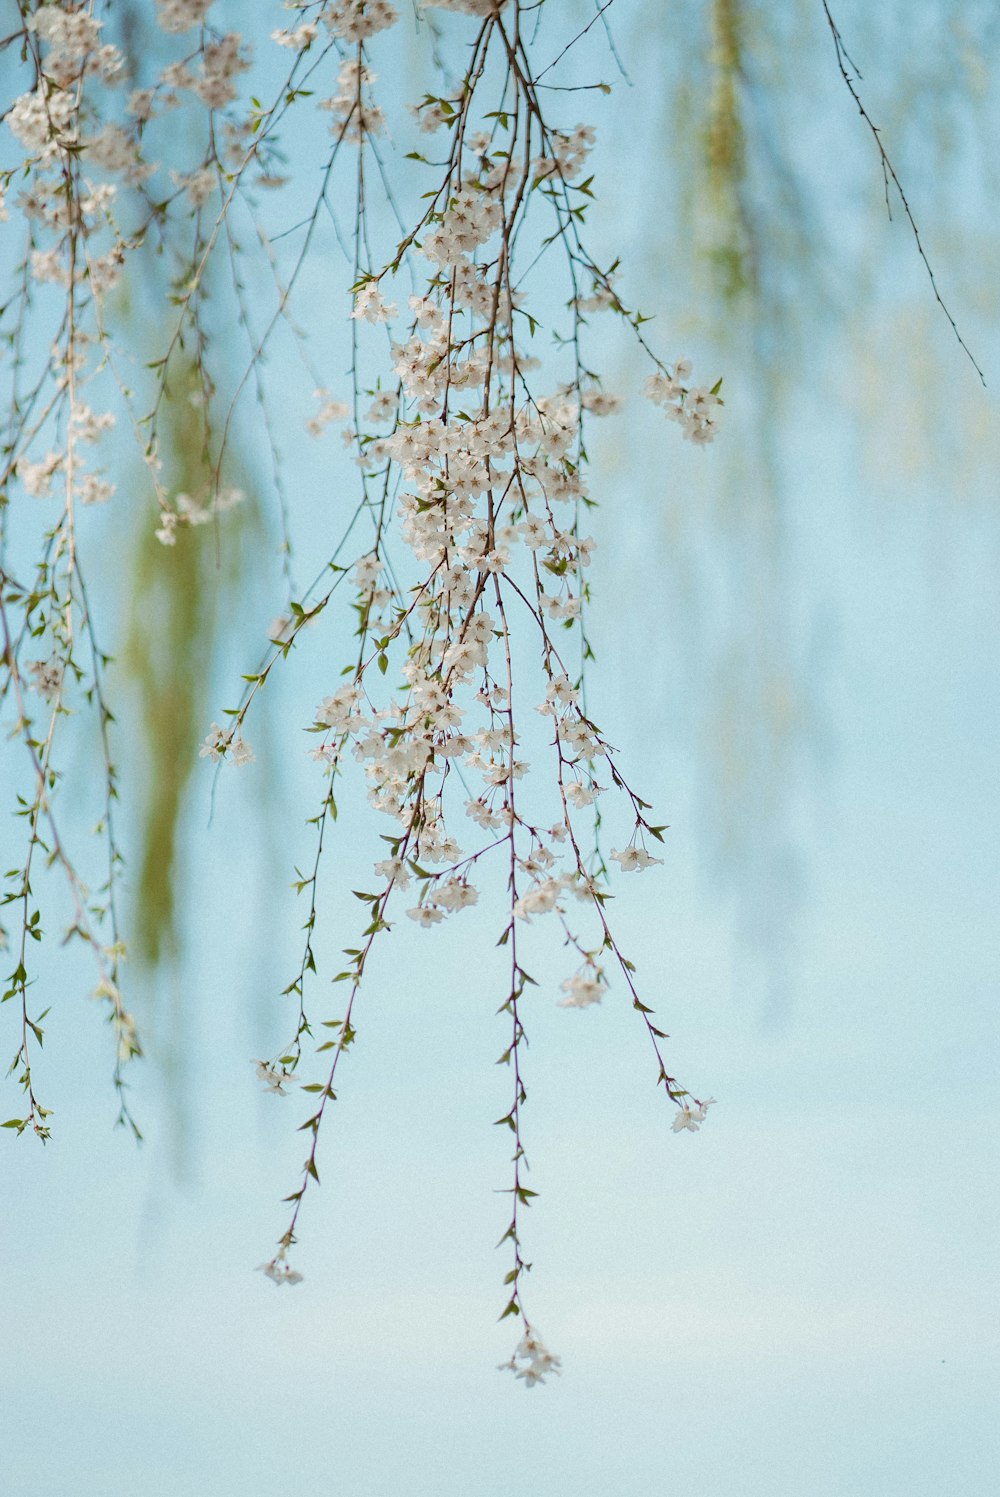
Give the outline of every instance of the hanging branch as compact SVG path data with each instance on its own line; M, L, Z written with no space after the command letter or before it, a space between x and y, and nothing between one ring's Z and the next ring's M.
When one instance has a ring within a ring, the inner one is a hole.
M923 245L919 229L900 180L882 141L880 128L875 125L861 98L849 68L860 78L860 73L847 52L840 32L832 16L827 0L821 0L826 19L833 39L839 71L876 145L878 151L883 178L887 212L891 221L890 183L895 188L912 232L917 249L925 268L936 300L951 327L954 334L985 388L986 384L984 373L961 334L955 320L940 293L935 275Z
M587 430L623 406L594 367L592 324L604 314L621 320L646 367L646 395L699 447L714 440L722 414L721 383L695 385L689 360L658 353L618 286L619 264L598 264L586 243L594 127L553 121L540 81L604 15L612 0L536 74L542 0L438 0L429 8L460 13L431 33L436 51L453 35L457 75L414 105L396 129L445 141L433 156L415 148L391 164L373 62L398 14L389 0L322 0L271 33L269 43L292 56L269 100L248 92L251 58L242 36L214 29L210 0L157 0L157 21L179 54L118 104L122 54L104 38L98 6L21 4L26 89L5 112L29 185L33 241L12 300L14 367L4 465L16 503L5 514L5 534L19 560L32 532L25 513L50 514L31 586L0 573L4 681L30 793L22 798L26 848L3 896L21 925L6 996L19 1011L17 1071L28 1105L11 1127L48 1137L50 1111L38 1102L36 1053L44 1032L31 1004L30 949L42 934L36 873L43 858L63 872L75 901L74 935L91 949L116 1040L115 1085L140 1042L120 995L118 782L100 611L114 609L85 579L90 505L110 503L115 487L84 455L123 413L146 463L148 520L169 569L184 530L210 524L219 556L230 509L241 501L228 458L252 400L282 559L279 607L260 659L200 749L211 765L252 766L249 732L263 689L291 652L310 653L318 703L308 729L321 792L310 820L314 852L294 881L307 906L299 958L284 991L288 1029L278 1053L253 1063L271 1095L308 1094L307 1151L265 1276L282 1286L302 1280L289 1258L314 1192L375 957L409 888L405 917L428 931L478 904L491 863L503 870L494 933L509 963L502 987L509 1108L498 1124L511 1139L503 1317L520 1322L520 1341L506 1366L530 1386L560 1369L526 1310L528 1187L525 1131L527 1031L542 988L524 966L533 922L546 923L569 962L555 1000L568 1011L619 1000L639 1015L676 1132L699 1130L713 1099L698 1100L667 1068L666 1037L611 926L608 864L630 874L653 869L666 829L631 783L586 697L590 538ZM318 442L338 427L353 477L339 481L314 583L297 596L289 559L296 523L295 486L285 482L270 412L266 357L285 328L318 402L301 427ZM335 1015L312 991L324 905L321 881L345 793L389 821L372 874L355 892L365 915L333 983L346 985ZM93 901L54 819L64 719L96 713L106 881ZM105 299L144 242L156 246L170 275L170 317L161 352L135 375L136 351ZM257 200L285 182L283 139L315 122L329 133L310 206L275 232ZM306 270L327 274L329 299L350 329L349 385L305 301ZM160 462L178 400L187 406L198 475L184 494ZM19 350L53 345L57 354L34 383L18 370ZM220 323L230 319L244 353L233 371L220 350ZM339 279L318 248L328 221L344 260ZM182 108L203 128L189 137L161 123ZM267 294L253 297L249 270L258 251ZM619 841L604 858L600 827L615 822ZM197 139L193 161L173 157L182 138ZM248 248L236 231L247 216L254 231ZM529 722L542 744L528 763ZM326 645L311 655L313 626Z

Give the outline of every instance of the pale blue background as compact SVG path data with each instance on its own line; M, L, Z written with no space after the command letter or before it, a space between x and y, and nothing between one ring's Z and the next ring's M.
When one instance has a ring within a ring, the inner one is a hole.
M509 1323L497 1327L507 1143L490 1123L506 1109L498 959L490 969L494 925L483 906L438 932L395 931L358 1012L359 1039L321 1155L322 1186L302 1216L301 1287L277 1290L251 1271L271 1250L302 1151L297 1101L260 1097L249 1065L284 1033L274 993L292 968L300 910L287 890L290 862L304 860L318 784L294 737L327 685L322 644L297 652L275 696L291 742L278 792L281 834L262 841L251 776L268 768L223 778L209 829L207 769L190 827L183 1012L192 1067L179 1096L153 1058L136 1072L136 1105L150 1140L140 1153L113 1131L106 1036L76 968L52 956L45 1089L57 1101L55 1141L45 1150L4 1139L2 1493L15 1497L260 1497L277 1490L363 1497L495 1497L519 1489L597 1497L690 1489L703 1497L934 1497L944 1488L983 1497L997 1491L997 925L998 531L993 480L973 458L942 473L909 470L910 428L887 396L877 471L865 463L843 367L847 344L834 319L820 335L775 435L783 494L781 618L808 670L811 749L782 771L781 815L796 853L792 870L747 870L742 899L707 869L706 782L699 737L711 700L711 639L740 631L747 618L732 582L735 542L704 494L726 452L679 453L676 435L637 410L597 451L596 639L604 638L592 701L670 829L664 869L616 884L618 927L667 1030L676 1072L720 1101L700 1135L672 1135L641 1030L616 989L598 1012L562 1013L552 1003L564 967L539 926L530 966L544 984L529 1006L527 1137L538 1199L528 1221L530 1311L566 1373L530 1394L494 1369L512 1348ZM607 244L624 222L644 266L658 265L656 197L637 206L634 184L659 170L653 142L628 122L622 88L599 113L611 184L593 232ZM872 388L914 380L917 360L882 318L897 295L929 296L899 231L867 305ZM354 931L356 905L336 892L368 866L354 846L366 820L347 809L325 892L322 950L327 971ZM830 78L802 132L851 160L844 179L877 191L870 156ZM752 350L724 352L691 324L677 344L725 371L734 442L751 413ZM939 340L941 446L955 437L955 409L996 417L955 347ZM680 494L717 592L697 609L679 603L673 531ZM956 309L997 387L996 332L973 288L956 285ZM834 181L823 202L846 250L858 223L856 201ZM320 455L299 458L308 524L323 526ZM278 593L246 625L231 671L248 668ZM662 263L643 303L683 322ZM632 35L635 99L656 94ZM628 350L612 342L607 355L628 378ZM706 662L701 682L683 676L682 658ZM287 406L290 443L308 411ZM766 836L771 810L746 799Z

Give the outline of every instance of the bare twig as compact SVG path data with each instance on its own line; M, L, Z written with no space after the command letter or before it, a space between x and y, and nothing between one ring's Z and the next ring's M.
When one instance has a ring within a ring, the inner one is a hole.
M892 219L889 189L890 182L896 191L913 234L918 252L927 272L935 299L946 317L958 342L976 371L984 387L986 383L984 373L961 334L954 318L940 293L935 275L924 247L919 229L900 180L882 141L880 128L875 125L860 96L849 67L859 79L860 72L847 53L841 34L832 16L827 0L820 0L834 42L839 72L875 142L879 155L884 183L887 211Z

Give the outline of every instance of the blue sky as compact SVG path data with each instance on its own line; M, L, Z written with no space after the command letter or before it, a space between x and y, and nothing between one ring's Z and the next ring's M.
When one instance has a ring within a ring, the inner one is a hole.
M706 869L703 768L690 724L704 705L660 659L704 651L705 616L664 596L675 576L658 491L666 468L697 514L707 453L676 455L670 439L638 412L596 452L597 621L604 643L590 689L639 783L670 823L665 868L616 883L618 929L670 1037L676 1073L720 1100L699 1135L672 1135L639 1026L618 992L584 1014L555 1008L561 954L536 937L530 967L542 984L529 1013L527 1137L537 1202L528 1217L530 1313L566 1370L530 1394L495 1368L511 1352L509 1323L498 1326L506 1146L491 1121L506 1109L490 918L482 906L441 931L396 930L377 965L296 1258L306 1281L278 1291L255 1272L284 1223L275 1204L293 1187L301 1153L295 1100L259 1096L250 1062L280 1042L279 1003L301 916L286 888L318 790L314 767L296 752L282 769L283 847L261 849L250 778L223 777L211 828L203 773L188 834L188 866L201 877L185 911L187 1165L177 1172L169 1095L155 1057L136 1075L137 1104L150 1141L138 1152L113 1131L105 1036L65 954L53 953L42 973L55 998L45 1086L57 1099L57 1139L45 1150L4 1142L5 1215L0 1227L8 1352L2 1376L5 1489L14 1497L260 1497L278 1488L369 1497L498 1497L516 1487L606 1497L688 1488L703 1497L930 1497L947 1487L983 1497L997 1490L997 1038L998 617L996 508L964 499L982 475L956 476L951 493L917 475L898 493L909 433L887 420L881 458L892 484L860 466L851 415L805 390L780 435L782 491L796 497L785 538L792 620L824 645L815 678L816 754L788 791L797 857L794 916L769 956L741 938L734 899ZM367 869L366 812L345 805L319 943L328 968L353 931L349 883ZM298 652L276 693L275 720L308 721L323 656ZM955 351L943 344L952 399L994 411ZM307 497L303 532L324 522L311 488L324 459L310 452L296 470ZM833 333L818 355L827 392L843 349ZM607 108L608 167L628 127ZM710 611L710 629L738 628L733 600ZM743 365L725 371L738 421Z

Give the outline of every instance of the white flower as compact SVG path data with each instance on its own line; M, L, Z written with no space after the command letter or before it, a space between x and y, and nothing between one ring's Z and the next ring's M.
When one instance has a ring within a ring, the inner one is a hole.
M597 390L591 390L583 394L582 401L582 406L592 414L598 416L603 416L611 414L621 409L623 402L621 396L616 395Z
M538 913L546 913L555 908L562 889L562 884L559 879L550 878L533 886L517 900L514 906L514 913L520 919L529 923L532 915Z
M716 1099L710 1098L703 1102L697 1102L683 1106L674 1119L672 1126L672 1131L698 1131L707 1116L707 1110L709 1106L714 1105Z
M359 43L393 24L399 16L393 5L386 0L332 0L321 12L325 24L334 35L352 43Z
M500 814L493 810L481 799L466 801L465 806L466 813L484 830L495 830L503 826L503 819Z
M171 176L176 185L184 189L192 206L196 208L201 207L218 185L218 179L215 171L210 167L204 167L194 172L186 174L172 171Z
M663 860L650 856L643 848L636 846L630 846L621 851L611 850L610 857L618 861L623 872L636 871L642 870L656 864L662 864Z
M379 291L377 283L372 280L365 283L356 294L354 308L351 313L351 317L356 320L363 319L373 323L386 322L398 315L397 305L385 303Z
M368 420L374 423L380 423L390 418L396 409L398 398L397 392L389 390L385 390L377 392L366 414Z
M539 516L529 515L517 526L521 538L530 549L535 550L547 544L549 540L549 533L546 524Z
M258 1060L254 1062L257 1077L264 1083L268 1092L277 1095L288 1095L287 1088L292 1079L292 1073L286 1070L283 1066L279 1067L262 1060Z
M102 433L113 428L115 424L115 416L109 412L95 413L87 404L79 404L74 408L71 419L74 431L79 440L90 442L98 441Z
M570 782L565 787L567 800L577 808L582 808L593 803L596 797L600 792L600 787L595 784L587 785L577 782Z
M350 414L349 408L345 403L332 399L329 389L319 388L314 391L314 397L321 402L319 411L307 421L306 426L309 433L315 437L320 436L328 424L347 419Z
M301 1273L288 1267L286 1260L288 1248L288 1242L284 1239L275 1257L263 1264L259 1265L257 1271L261 1271L277 1285L286 1284L295 1284L302 1281L303 1277Z
M35 92L24 94L14 101L6 116L6 124L28 152L48 158L55 149L54 142L57 137L64 143L75 138L70 128L76 113L75 99L69 90L47 88L44 83Z
M184 32L203 22L212 0L157 0L157 19L161 28L165 31L175 33Z
M232 743L231 749L232 755L232 762L239 767L255 762L255 755L251 747L240 734L236 736Z
M63 463L63 455L56 451L50 451L43 460L36 462L19 462L17 470L18 474L28 494L37 498L49 497L52 479Z
M38 660L28 661L28 668L33 678L32 685L34 690L49 701L55 701L59 696L62 688L64 673L64 662L54 655L45 661Z
M300 51L309 47L316 38L318 29L314 22L304 22L293 30L277 28L271 32L271 39L281 46L294 50Z
M500 1370L511 1370L530 1387L538 1383L544 1383L546 1376L551 1373L559 1374L561 1370L561 1359L547 1350L537 1333L531 1327L526 1327L523 1337L509 1361L500 1365Z
M130 95L126 105L127 112L139 121L147 121L152 115L152 108L155 95L153 89L148 88L133 91Z
M376 863L373 868L377 876L391 883L397 888L405 890L410 882L410 875L403 860L399 858L390 858Z
M285 1264L281 1264L272 1260L270 1263L260 1265L259 1267L271 1281L278 1285L285 1284L293 1285L302 1281L303 1275L298 1271L290 1268Z
M601 970L588 965L576 974L562 982L561 989L567 993L567 997L559 1001L559 1006L571 1008L585 1008L601 1001L607 990L607 985Z
M355 567L354 578L357 588L363 592L368 592L373 589L381 573L383 564L380 558L373 554L369 554L358 561Z
M552 676L546 690L546 700L562 706L574 705L578 700L578 692L563 673Z
M335 729L344 729L360 726L360 715L356 709L361 694L356 686L348 685L340 688L331 696L322 701L316 712L316 722Z
M718 386L711 390L704 387L687 389L685 382L689 379L692 366L688 359L677 359L672 373L662 369L650 376L646 385L646 393L654 403L663 407L668 418L681 424L683 437L701 446L713 440L718 428L718 412L722 402L717 393Z
M478 891L462 879L453 877L440 884L435 890L434 899L441 908L447 910L458 910L474 905L478 902Z
M91 473L83 476L82 481L76 486L82 505L92 505L107 502L112 496L115 490L115 486L107 480L102 479L99 475Z
M205 45L202 51L202 74L194 78L191 88L210 110L220 109L237 98L237 90L233 82L234 75L250 67L249 59L242 52L242 37L237 33L229 33Z
M212 759L218 761L223 759L232 734L213 721L209 734L205 737L202 747L199 752L199 757ZM172 540L168 543L173 544Z
M408 105L408 110L415 119L421 132L429 134L434 132L438 129L450 118L455 118L454 109L450 114L446 112L442 102L438 100L431 100L419 106Z
M663 406L680 399L684 392L684 388L679 379L661 371L657 372L647 378L646 387L646 392L649 399L655 404Z
M444 919L444 911L429 905L425 904L407 910L407 915L423 927L427 928Z

